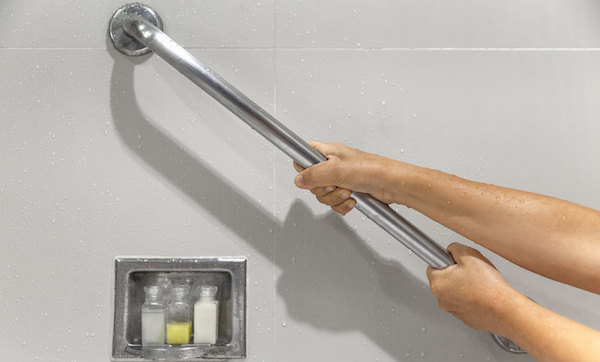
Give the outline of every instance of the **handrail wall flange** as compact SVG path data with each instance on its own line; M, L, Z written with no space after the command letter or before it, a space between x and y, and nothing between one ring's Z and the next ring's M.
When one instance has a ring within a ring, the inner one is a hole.
M161 30L163 30L163 26L161 18L153 9L146 5L139 3L131 3L119 8L113 15L109 23L109 35L116 49L123 54L130 56L142 56L153 51L147 46L125 33L123 21L128 15L138 15Z

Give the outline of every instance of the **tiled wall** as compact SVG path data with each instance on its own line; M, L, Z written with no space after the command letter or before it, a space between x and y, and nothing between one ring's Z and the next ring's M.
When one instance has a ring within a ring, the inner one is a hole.
M54 2L5 0L0 3L0 116L3 124L0 133L0 361L110 361L113 263L115 256L183 256L240 255L248 258L248 361L530 361L530 357L514 356L500 350L485 332L471 330L439 310L427 287L424 263L356 211L339 218L291 183L295 173L289 159L154 55L131 59L115 51L106 36L108 19L125 1L59 0ZM152 0L148 2L162 17L168 34L303 138L344 142L362 149L477 180L557 196L600 210L600 142L600 2L592 0L473 1L363 1L269 0L179 1ZM513 285L539 303L594 328L600 328L599 297L538 277L484 251ZM402 206L396 209L444 246L454 241L469 242Z

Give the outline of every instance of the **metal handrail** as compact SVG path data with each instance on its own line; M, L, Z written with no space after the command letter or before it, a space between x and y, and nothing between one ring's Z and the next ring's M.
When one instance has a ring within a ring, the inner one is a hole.
M156 25L160 25L160 18L149 8L141 10L133 7L120 14L116 13L110 25L111 38L117 49L127 55L139 55L146 50L130 51L132 38L151 50L170 64L206 92L303 167L307 168L313 165L327 160L324 156L255 103L202 63L164 33ZM352 196L356 202L356 208L435 269L442 269L455 263L452 256L429 237L385 204L366 194L352 191ZM126 40L128 49L122 49L119 44L121 40ZM156 18L148 17L149 13Z

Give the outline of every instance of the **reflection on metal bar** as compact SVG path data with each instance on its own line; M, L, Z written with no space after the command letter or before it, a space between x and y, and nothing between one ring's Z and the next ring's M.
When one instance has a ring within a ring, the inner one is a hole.
M303 167L305 168L327 160L324 156L251 100L206 66L161 31L160 18L149 8L141 4L129 4L117 11L113 17L109 29L112 40L118 50L128 55L140 55L151 50L170 64L206 92ZM451 255L418 229L384 203L367 194L353 192L352 196L356 201L356 208L434 268L441 269L454 264ZM141 44L131 44L134 39Z

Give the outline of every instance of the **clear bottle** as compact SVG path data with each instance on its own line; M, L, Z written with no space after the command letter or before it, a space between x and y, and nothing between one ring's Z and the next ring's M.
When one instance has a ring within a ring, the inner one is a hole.
M218 337L218 328L219 302L215 299L218 288L216 286L205 285L198 287L200 298L194 305L194 344L216 344Z
M189 343L191 334L191 314L190 305L188 300L189 286L185 285L177 285L172 287L171 291L172 297L168 305L167 312L167 319L166 338L168 344L177 345L185 344Z
M141 316L142 332L142 345L156 345L165 343L165 310L162 301L162 292L159 286L146 286L144 289L146 296L145 302L142 306Z

